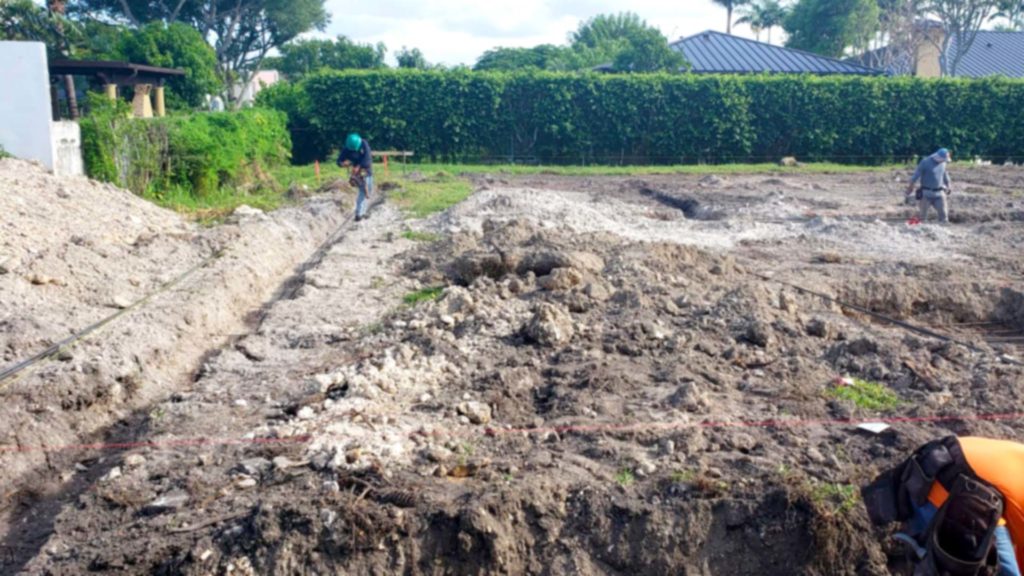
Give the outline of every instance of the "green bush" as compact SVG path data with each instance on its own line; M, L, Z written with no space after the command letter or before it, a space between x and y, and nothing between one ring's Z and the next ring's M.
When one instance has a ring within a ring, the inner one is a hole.
M284 163L288 160L291 142L286 127L285 115L271 110L253 109L238 112L204 113L143 120L128 118L126 104L106 101L101 97L93 95L90 102L91 114L81 122L84 159L87 173L94 178L114 183L143 195L157 195L172 190L183 189L198 197L216 192L222 188L241 187L267 178L265 170Z
M655 164L745 162L795 156L804 160L830 160L849 163L876 163L911 160L945 145L962 157L982 156L998 161L1024 154L1024 116L1015 113L1024 105L1024 81L1002 79L981 80L827 76L735 76L660 74L609 75L538 72L397 71L330 72L314 75L295 85L274 88L259 104L286 112L299 159L324 158L351 131L359 131L379 149L394 148L416 151L418 158L434 161L511 161L553 164Z

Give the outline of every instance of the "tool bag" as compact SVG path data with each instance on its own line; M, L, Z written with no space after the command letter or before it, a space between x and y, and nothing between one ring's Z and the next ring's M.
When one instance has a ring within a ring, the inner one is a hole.
M365 186L366 181L364 176L360 173L356 172L350 176L349 183L353 188L359 189Z
M955 435L924 445L899 466L882 474L861 491L869 517L876 526L909 520L917 508L925 505L934 482L939 482L950 494L924 532L913 535L925 552L915 567L914 576L976 576L996 573L995 533L1004 509L1003 497L1000 492L975 475L969 465Z

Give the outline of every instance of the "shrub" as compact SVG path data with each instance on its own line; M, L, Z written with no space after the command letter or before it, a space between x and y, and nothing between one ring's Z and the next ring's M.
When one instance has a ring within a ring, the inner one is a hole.
M264 170L287 161L290 144L284 114L275 111L254 109L237 112L206 113L142 120L127 118L126 104L110 102L93 95L90 116L82 121L83 156L88 174L94 178L118 184L138 194L155 194L181 187L197 197L212 193L223 187L238 187L266 178Z
M316 160L324 160L333 147L333 139L326 136L326 132L320 129L313 123L312 112L307 91L299 84L281 82L260 90L256 100L257 107L274 109L287 114L287 128L292 137L292 160L297 164L308 164Z
M400 71L330 72L314 75L291 87L279 87L260 104L287 112L293 139L304 157L325 157L350 130L362 133L378 148L413 149L421 159L451 161L496 160L564 164L637 164L712 163L776 160L784 156L855 163L879 163L914 159L942 145L952 148L959 157L983 156L998 161L1020 155L1024 145L1024 117L1016 113L1024 104L1024 81L1003 79L982 80L828 76L730 76L675 74L603 75L537 72Z

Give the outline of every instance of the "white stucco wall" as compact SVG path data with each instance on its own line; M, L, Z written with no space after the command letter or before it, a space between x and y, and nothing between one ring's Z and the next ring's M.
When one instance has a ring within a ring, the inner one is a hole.
M57 174L63 176L78 176L84 174L84 164L81 149L81 134L79 124L73 121L58 121L52 123L52 140L54 164L53 171Z
M39 161L52 171L55 167L54 146L51 128L51 108L49 85L48 63L44 44L35 42L0 42L0 115L0 145L9 153L20 158Z

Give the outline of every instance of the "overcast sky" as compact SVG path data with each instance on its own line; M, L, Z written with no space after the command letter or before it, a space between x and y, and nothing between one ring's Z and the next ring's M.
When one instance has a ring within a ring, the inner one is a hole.
M569 33L577 28L579 22L600 14L630 10L660 29L670 41L708 29L725 31L726 11L708 0L633 0L628 3L600 0L377 0L367 2L327 0L326 5L333 18L326 32L328 36L344 35L361 43L385 42L389 51L389 61L394 64L394 53L404 46L419 48L429 62L450 65L464 64L472 65L483 52L494 47L529 47L544 43L565 44ZM752 37L749 27L739 26L733 32L740 35ZM774 30L773 41L780 32Z

